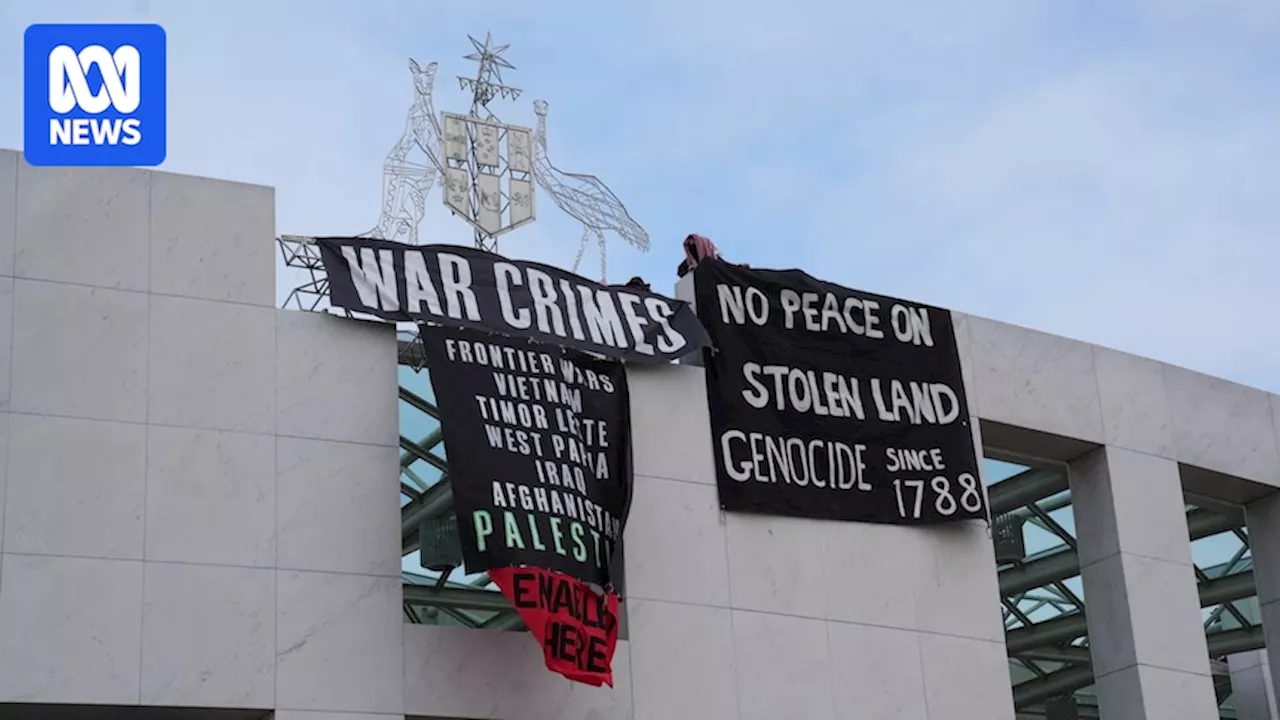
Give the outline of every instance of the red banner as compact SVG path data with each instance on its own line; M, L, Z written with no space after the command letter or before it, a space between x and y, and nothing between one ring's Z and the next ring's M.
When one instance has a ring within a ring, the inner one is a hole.
M603 684L613 687L611 665L618 637L618 619L619 605L617 595L611 591L601 595L585 583L562 573L531 567L491 568L489 576L515 608L529 630L542 646L547 668L570 679L598 687Z

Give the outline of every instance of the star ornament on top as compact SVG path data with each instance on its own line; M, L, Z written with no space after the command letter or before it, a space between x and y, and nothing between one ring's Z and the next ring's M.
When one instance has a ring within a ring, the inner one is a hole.
M487 32L484 44L468 34L468 38L477 52L465 56L464 59L476 61L484 65L489 65L497 77L501 82L500 68L517 69L501 56L510 46L510 44L493 47L491 32Z
M487 32L483 43L468 34L468 38L476 51L463 57L479 64L478 72L475 78L459 78L461 89L473 91L473 104L475 108L486 107L488 103L496 97L516 99L520 93L520 89L504 86L501 74L502 68L514 70L515 66L501 56L511 46L507 45L494 46L491 33Z

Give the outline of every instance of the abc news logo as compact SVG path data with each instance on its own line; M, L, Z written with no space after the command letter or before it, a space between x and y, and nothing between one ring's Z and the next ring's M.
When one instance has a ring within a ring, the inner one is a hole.
M23 72L24 154L28 163L37 166L161 166L167 154L167 36L162 26L154 24L33 24L24 33Z
M92 45L84 48L78 53L68 45L59 45L49 52L49 106L54 113L65 116L77 109L91 115L99 115L111 108L123 116L136 111L141 103L141 55L133 45L121 45L113 53L100 45ZM53 145L137 145L142 139L141 119L135 118L110 117L54 117L49 120L49 142ZM95 93L89 88L88 73L96 67L102 79L100 89Z

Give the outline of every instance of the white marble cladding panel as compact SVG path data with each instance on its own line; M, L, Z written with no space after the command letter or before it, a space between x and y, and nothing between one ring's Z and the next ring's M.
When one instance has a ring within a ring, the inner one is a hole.
M1165 365L1164 372L1174 433L1176 460L1226 474L1280 486L1280 452L1272 409L1275 398L1262 391L1180 368Z
M715 476L705 374L703 368L684 365L641 366L629 364L627 373L631 404L633 455L636 474L715 485Z
M740 609L927 631L994 642L1003 640L996 572L988 530L982 522L969 522L922 528L798 519L774 516L725 513L731 606Z
M15 553L141 560L143 551L147 429L145 425L44 416L15 414L10 417L10 451L5 511L5 551Z
M278 717L403 718L403 626L398 560L396 345L392 327L273 310L272 192L268 189L132 170L46 170L27 167L16 153L2 152L0 164L0 550L0 701L281 709Z
M11 409L16 413L55 415L133 422L146 421L147 404L149 297L141 293L23 279L14 282L11 381L12 388Z
M735 720L740 717L737 689L737 663L735 659L732 611L728 609L658 601L641 600L632 598L627 607L630 634L632 689L635 720L669 720L673 718L697 718L701 720Z
M632 505L625 532L627 594L630 598L661 600L725 607L729 605L729 572L726 557L725 516L720 511L715 487L703 484L637 476Z
M30 166L14 151L0 151L0 218L13 218L13 222L0 221L0 274L69 283L269 306L275 301L274 194L273 188L129 168L55 168Z
M512 720L518 718L536 718L540 720L629 720L632 716L630 646L625 640L618 643L613 660L614 688L596 688L569 681L547 670L538 644L528 633L488 631L406 624L404 656L405 710L407 715L485 720Z
M394 325L381 323L355 321L321 313L278 311L277 363L279 382L278 407L278 433L285 436L397 446L399 442L397 352Z
M18 277L145 292L149 289L150 219L150 187L153 173L130 168L96 167L32 167L24 161L18 164L16 228L14 271Z
M999 603L998 579L989 527L981 521L966 521L917 529L920 549L909 564L913 571L913 588L916 606L916 627L923 632L1004 644L1004 628Z
M1178 466L1174 461L1117 447L1108 447L1093 452L1073 463L1070 477L1080 565L1085 566L1119 552L1123 552L1190 566L1192 559L1186 515L1186 503L1181 491Z
M823 522L786 517L738 513L725 513L727 528L727 544L730 573L729 582L731 605L736 608L815 618L823 617L827 602L824 585L829 571L824 567L827 556L823 546Z
M780 718L803 718L807 720L835 720L833 665L828 640L828 625L823 620L775 614L733 610L732 625L739 720L776 720ZM840 682L850 682L840 667Z
M134 561L32 556L5 554L0 573L0 702L130 705L139 703L143 576L142 562Z
M1180 720L1215 720L1221 716L1216 705L1211 681L1208 677L1149 665L1135 665L1122 670L1097 677L1095 682L1102 716L1106 717L1160 720L1176 718Z
M827 622L831 665L834 672L833 685L836 720L919 720L928 718L919 633L907 630L841 622ZM1007 665L1000 670L1007 679Z
M278 708L381 713L403 713L405 696L402 590L401 578L278 570L276 580L276 700Z
M967 401L969 414L975 418L980 414L977 405L978 394L975 382L974 371L974 364L971 334L969 327L970 316L962 313L951 311L951 316L955 340L961 364L962 378Z
M6 412L0 412L0 552L3 552L5 527L4 518L4 509L6 505L8 468L9 462L9 436L11 415Z
M14 301L14 279L0 274L0 410L8 410L10 405L11 391L11 380ZM4 221L0 219L0 226Z
M274 433L276 429L276 401L275 322L282 313L271 308L156 295L151 298L149 421L156 424L257 433Z
M1101 676L1136 664L1163 667L1208 677L1209 671L1207 647L1195 590L1194 570L1190 566L1130 554L1118 553L1083 568L1082 579L1085 600L1093 610L1088 613L1091 659L1096 672Z
M1278 448L1280 448L1280 395L1269 394L1269 402L1271 407L1275 436L1275 441Z
M1274 493L1246 506L1246 518L1250 549L1254 560L1254 576L1258 599L1264 606L1280 601L1280 493ZM1280 632L1280 624L1275 628Z
M275 524L278 541L277 564L280 568L393 576L401 576L401 516L399 506L399 476L398 453L395 447L282 437L277 439L278 495Z
M1175 445L1172 421L1162 365L1155 361L1101 347L1094 347L1094 354L1106 444L1167 458L1174 456Z
M143 705L245 708L273 708L275 703L275 574L274 570L149 562L145 564L145 590L143 595L141 701Z
M1004 641L994 642L920 632L919 638L927 717L949 720L1014 720L1015 716Z
M390 715L379 712L327 712L311 710L276 710L267 720L404 720L404 715L398 713Z
M1239 720L1275 720L1277 715L1275 694L1266 649L1233 654L1227 658L1232 690L1231 698Z
M981 417L1011 425L1094 442L1103 441L1102 419L1092 346L1020 327L970 316L967 321L976 404Z
M187 428L152 426L148 429L146 487L146 560L274 568L276 559L275 515L276 509L276 444L273 436Z
M972 409L983 419L1100 444L1117 446L1273 486L1280 484L1280 397L1253 388L1121 352L986 319L953 313Z
M151 181L150 210L151 216L150 287L154 293L269 306L275 303L275 201L273 188L167 173L154 173Z
M17 171L20 160L20 152L10 150L0 149L0 277L12 276L13 272L16 219Z

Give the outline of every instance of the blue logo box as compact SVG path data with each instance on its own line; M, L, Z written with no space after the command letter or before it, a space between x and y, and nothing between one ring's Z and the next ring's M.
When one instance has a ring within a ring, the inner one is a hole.
M166 33L161 26L153 24L40 24L29 26L24 35L24 154L28 164L40 166L159 166L167 154L166 101Z

